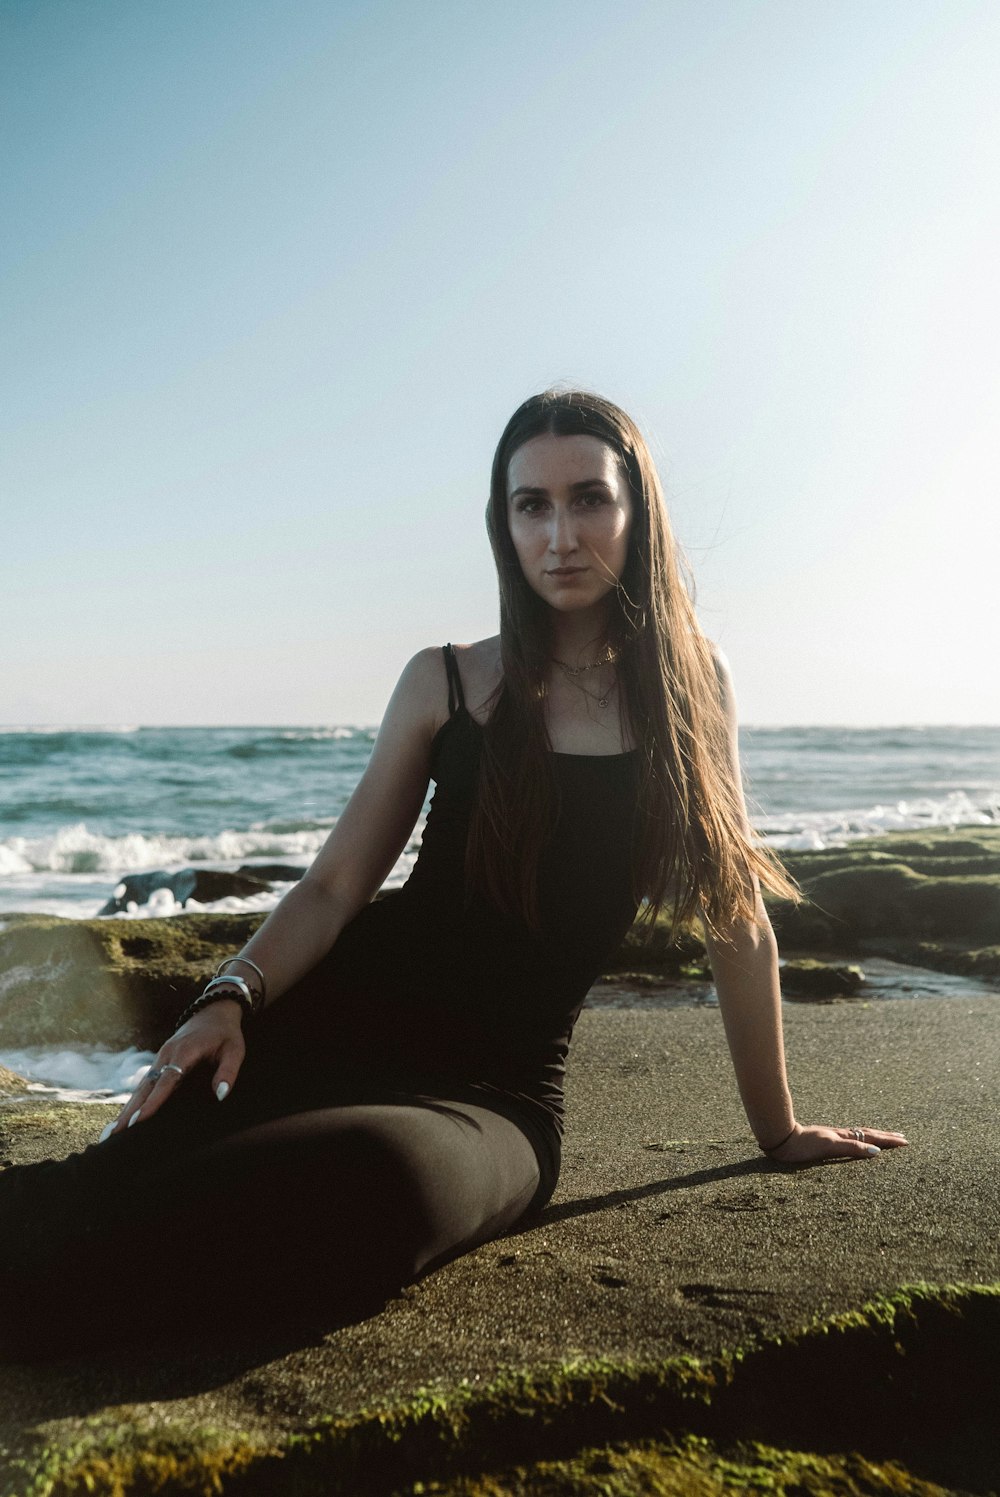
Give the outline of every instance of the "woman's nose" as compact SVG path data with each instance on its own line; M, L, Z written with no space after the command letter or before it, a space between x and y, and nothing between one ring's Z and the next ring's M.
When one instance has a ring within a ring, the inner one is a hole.
M576 531L573 517L570 513L556 509L553 513L551 521L549 537L549 548L555 555L567 555L577 549Z

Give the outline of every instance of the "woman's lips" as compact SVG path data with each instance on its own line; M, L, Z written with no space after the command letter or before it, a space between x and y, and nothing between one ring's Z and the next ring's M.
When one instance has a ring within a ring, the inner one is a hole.
M548 569L547 575L563 578L582 574L587 569L582 567L567 567L563 568Z

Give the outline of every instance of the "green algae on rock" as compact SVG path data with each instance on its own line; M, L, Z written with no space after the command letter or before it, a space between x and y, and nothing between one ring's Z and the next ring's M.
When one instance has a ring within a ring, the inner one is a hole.
M961 836L944 829L915 836L911 831L856 841L839 848L782 854L788 868L803 888L807 900L796 907L787 901L767 901L780 944L787 949L862 951L967 975L1000 978L1000 827L963 828Z
M89 1445L76 1438L62 1452L41 1438L33 1452L29 1442L7 1466L34 1473L24 1497L79 1493L180 1491L255 1494L479 1493L620 1491L883 1492L922 1497L939 1490L985 1493L995 1487L1000 1471L993 1439L1000 1381L1000 1286L915 1284L845 1314L818 1319L799 1333L706 1361L679 1357L654 1366L592 1361L504 1374L487 1388L418 1389L406 1403L345 1417L331 1416L277 1442L205 1434L204 1458L199 1466L198 1433L168 1417L148 1426L125 1409L92 1421ZM643 1470L653 1484L628 1485Z
M858 966L851 964L835 964L807 958L783 962L780 969L782 994L792 999L821 1001L853 996L863 988L865 981L864 971Z
M704 942L695 930L685 930L676 940L672 939L669 915L662 912L651 925L638 922L628 931L616 956L608 965L608 971L615 974L616 980L624 972L676 976L685 975L685 967L692 967L707 971L707 954Z
M0 1099L4 1099L25 1094L28 1088L28 1080L0 1064Z
M0 932L0 1042L7 1047L60 1043L155 1048L171 1030L177 1015L208 978L225 952L237 951L263 920L263 915L193 914L164 919L134 920L100 919L78 921L43 915L4 916Z
M853 1453L828 1455L776 1449L756 1442L741 1442L731 1447L690 1435L678 1438L588 1447L567 1460L547 1460L477 1477L413 1483L404 1490L416 1497L582 1497L586 1494L615 1497L732 1497L739 1493L766 1493L773 1497L929 1497L955 1497L951 1491L908 1474L897 1462L875 1463Z

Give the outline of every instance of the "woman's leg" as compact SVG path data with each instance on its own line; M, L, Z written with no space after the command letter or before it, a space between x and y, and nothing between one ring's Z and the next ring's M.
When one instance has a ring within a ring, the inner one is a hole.
M450 1257L508 1228L524 1213L538 1185L538 1166L531 1145L514 1123L484 1108L424 1096L322 1107L261 1121L194 1144L190 1135L200 1113L214 1132L228 1104L193 1102L156 1128L156 1117L88 1152L62 1190L59 1165L34 1167L50 1173L23 1180L17 1222L9 1207L18 1198L0 1190L0 1233L7 1241L21 1226L26 1247L7 1281L18 1309L16 1343L21 1355L52 1354L135 1333L237 1328L284 1313L314 1312L329 1318L391 1291ZM32 1197L37 1197L38 1213L31 1221Z

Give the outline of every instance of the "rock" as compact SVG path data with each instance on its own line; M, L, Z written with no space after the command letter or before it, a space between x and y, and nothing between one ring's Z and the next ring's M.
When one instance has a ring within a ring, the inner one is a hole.
M693 967L707 972L707 952L703 941L692 931L683 931L675 941L671 937L669 917L662 913L652 927L635 924L627 934L621 947L607 967L608 973L618 974L623 971L656 975L691 976Z
M237 873L268 882L295 882L301 879L308 870L306 866L295 866L278 863L258 864L249 864L241 865Z
M207 869L198 869L196 873L196 883L192 897L200 903L207 903L229 897L245 898L270 891L270 882L267 878L251 876L241 872Z
M157 920L69 920L40 915L7 916L0 934L0 1046L9 1048L48 1043L73 1044L98 1043L114 1048L156 1048L171 1031L178 1013L194 997L225 955L237 952L263 920L263 914L192 914Z
M0 1098L8 1098L22 1095L26 1093L28 1088L28 1080L0 1064Z
M836 938L839 927L853 937L890 932L909 935L915 933L915 923L910 901L914 889L923 877L901 863L853 868L824 873L811 880L806 887L810 900L830 924L831 935Z
M178 903L185 905L192 898L201 903L208 903L232 896L243 898L270 890L270 883L265 875L251 876L241 870L235 873L222 870L188 868L171 873L161 870L127 875L116 888L112 896L97 914L104 917L126 910L130 904L145 906L153 892L159 889L168 889Z
M789 851L781 854L782 860L797 879L808 880L824 872L853 867L869 867L879 863L903 863L913 871L941 877L950 876L1000 874L1000 826L964 829L961 839L946 830L932 831L917 836L911 832L890 833L880 837L859 839L842 846L813 851Z
M1000 944L971 947L957 941L920 941L908 942L897 937L874 937L864 942L865 955L883 956L900 963L966 977L982 981L991 986L1000 980Z
M786 853L784 861L808 898L798 907L786 901L767 901L780 944L787 949L873 950L901 961L920 961L919 951L925 947L933 958L926 964L960 972L1000 973L996 950L1000 934L1000 828L973 828L960 838L946 831L915 836L911 833L893 834L818 852Z
M808 958L782 963L780 976L783 995L793 999L822 1000L853 995L863 987L865 980L864 972L856 965L834 964Z

